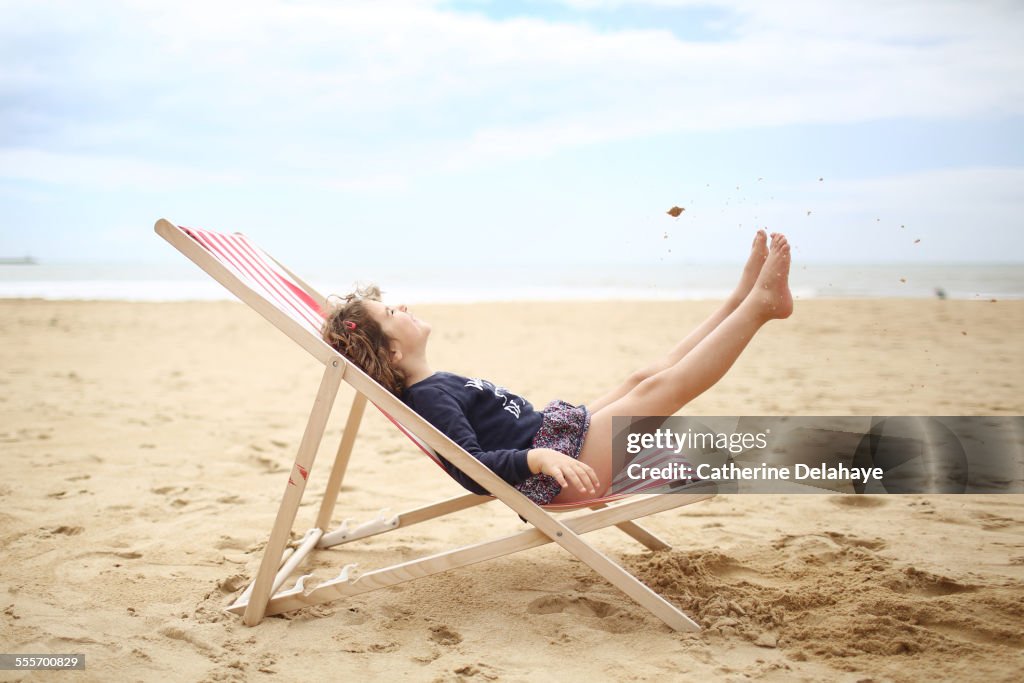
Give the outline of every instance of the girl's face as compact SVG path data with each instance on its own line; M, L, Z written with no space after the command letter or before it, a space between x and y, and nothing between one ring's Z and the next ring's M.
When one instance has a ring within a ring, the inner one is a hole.
M424 351L431 329L429 324L413 316L405 305L392 306L376 301L365 301L364 304L371 317L379 324L386 335L391 338L399 351L405 356Z

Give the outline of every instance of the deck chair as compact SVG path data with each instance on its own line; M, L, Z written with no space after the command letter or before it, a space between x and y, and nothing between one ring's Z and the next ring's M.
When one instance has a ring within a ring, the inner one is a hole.
M324 371L256 576L246 590L226 609L253 627L264 617L367 592L550 543L555 542L677 631L699 631L698 624L580 537L589 532L614 525L653 551L669 545L635 523L635 519L710 498L714 490L656 495L612 496L572 505L539 506L520 493L329 346L319 337L326 298L239 233L227 234L181 227L161 218L155 225L156 232L324 365ZM383 515L359 525L342 524L339 528L328 531L367 401L371 402L437 463L440 454L492 495L463 494L391 516ZM307 589L302 575L290 589L278 590L314 549L332 547L440 517L495 500L500 501L534 527L494 540L468 545L356 575L353 565L346 565L336 577ZM290 543L295 517L342 380L356 390L314 526L295 544ZM550 513L589 508L588 512L562 521Z

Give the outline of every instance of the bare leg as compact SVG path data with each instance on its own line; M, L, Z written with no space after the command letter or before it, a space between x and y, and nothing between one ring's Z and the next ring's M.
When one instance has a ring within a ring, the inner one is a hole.
M590 427L586 435L579 460L595 470L600 481L600 496L607 490L611 481L612 416L628 416L671 415L716 383L727 372L758 330L769 320L785 318L791 314L793 305L788 283L790 248L784 236L777 234L772 238L772 249L753 288L741 304L676 363L641 382L622 397L593 413ZM588 495L567 487L555 498L555 502L563 503L586 499Z
M753 287L768 255L767 235L761 229L755 234L749 257L737 286L728 299L712 314L672 349L664 359L640 369L628 377L620 386L596 400L586 404L593 414L625 395L644 380L672 366L680 360L742 303Z

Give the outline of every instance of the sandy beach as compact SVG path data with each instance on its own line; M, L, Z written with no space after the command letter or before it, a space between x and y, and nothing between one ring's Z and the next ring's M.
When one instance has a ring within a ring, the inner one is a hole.
M1017 681L1024 666L1024 496L778 496L726 495L646 519L645 525L674 544L673 549L652 554L612 528L587 537L702 624L700 634L675 633L582 564L552 545L353 598L267 619L253 629L223 610L245 586L258 563L322 372L317 363L247 307L236 303L137 303L0 300L0 444L0 653L85 653L86 672L0 672L0 680L190 681L309 680L512 681L538 680ZM799 300L792 319L767 325L723 381L684 409L695 415L1021 415L1024 411L1024 301ZM587 302L420 306L414 313L432 323L431 360L436 368L491 379L541 405L553 398L585 403L663 352L713 310L715 302ZM372 409L365 416L334 522L425 504L462 491ZM328 579L349 562L365 570L528 527L493 503L432 523L318 553L303 570ZM296 535L311 526L352 395L344 386L296 522Z

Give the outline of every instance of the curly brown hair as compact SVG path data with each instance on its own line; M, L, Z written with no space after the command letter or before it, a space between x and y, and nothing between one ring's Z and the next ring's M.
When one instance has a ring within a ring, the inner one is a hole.
M355 292L342 297L333 296L328 299L329 306L321 332L324 341L360 368L368 375L395 395L400 397L405 387L405 376L403 371L393 365L391 358L391 338L386 335L377 321L372 318L363 302L367 300L380 301L381 291L375 284L357 288Z

